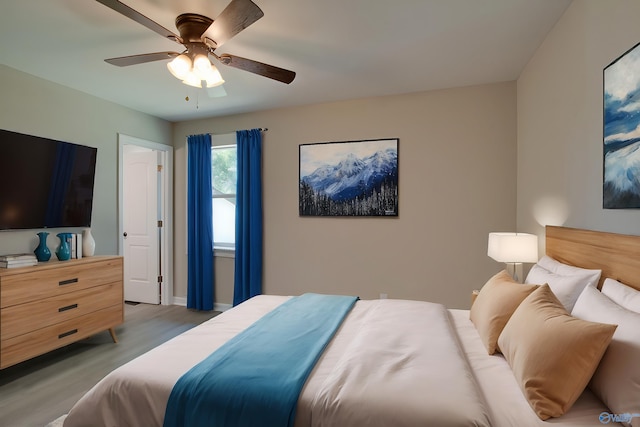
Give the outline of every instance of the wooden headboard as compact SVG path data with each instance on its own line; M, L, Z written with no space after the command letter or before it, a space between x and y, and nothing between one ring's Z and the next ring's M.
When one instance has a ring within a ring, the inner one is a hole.
M546 254L551 257L561 262L579 267L593 269L602 269L602 275L598 286L600 289L605 278L612 278L636 289L640 290L640 236L636 236L563 227L551 226L546 226Z

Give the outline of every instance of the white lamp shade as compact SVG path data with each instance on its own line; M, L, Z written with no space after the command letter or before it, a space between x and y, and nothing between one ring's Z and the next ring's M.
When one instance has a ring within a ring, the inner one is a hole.
M215 66L211 65L211 68L209 69L205 78L207 88L216 87L225 83L219 71Z
M198 88L202 88L202 81L206 81L206 87L211 88L222 85L224 81L217 68L212 64L207 55L202 54L198 54L193 58L193 63L188 55L184 54L180 54L166 65L172 75L181 80L184 84Z
M181 80L185 79L189 73L192 67L191 59L185 54L181 54L168 63L167 66L172 75Z
M201 80L194 72L190 72L184 77L183 82L185 84L193 87L200 88L202 87Z
M538 261L538 236L531 234L519 233L493 232L489 234L487 255L498 262L511 263L534 263Z
M193 71L200 80L206 80L206 77L211 70L212 66L210 61L207 56L200 54L196 55L193 61Z

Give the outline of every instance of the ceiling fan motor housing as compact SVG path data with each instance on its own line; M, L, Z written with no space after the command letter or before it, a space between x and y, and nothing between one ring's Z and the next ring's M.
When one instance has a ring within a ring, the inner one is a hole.
M186 13L178 16L175 22L177 28L184 43L202 43L202 35L214 21L210 18L202 15L191 13Z

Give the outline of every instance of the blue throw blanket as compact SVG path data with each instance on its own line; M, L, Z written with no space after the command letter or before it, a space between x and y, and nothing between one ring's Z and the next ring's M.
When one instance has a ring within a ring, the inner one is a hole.
M357 297L305 294L286 301L229 341L181 377L172 390L165 414L164 427L278 427L293 426L298 396L308 376L327 345L357 300Z

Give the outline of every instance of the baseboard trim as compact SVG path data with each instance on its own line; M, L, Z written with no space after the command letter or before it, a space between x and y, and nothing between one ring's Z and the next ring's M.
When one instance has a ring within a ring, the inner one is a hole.
M214 307L212 308L216 311L220 311L223 312L232 308L232 304L216 303L214 303ZM174 305L185 306L186 308L187 302L186 298L182 297L174 297L173 299L173 303Z
M180 297L173 297L173 302L172 300L173 305L186 306L186 298Z
M228 310L232 308L232 304L214 303L214 310L223 312Z

